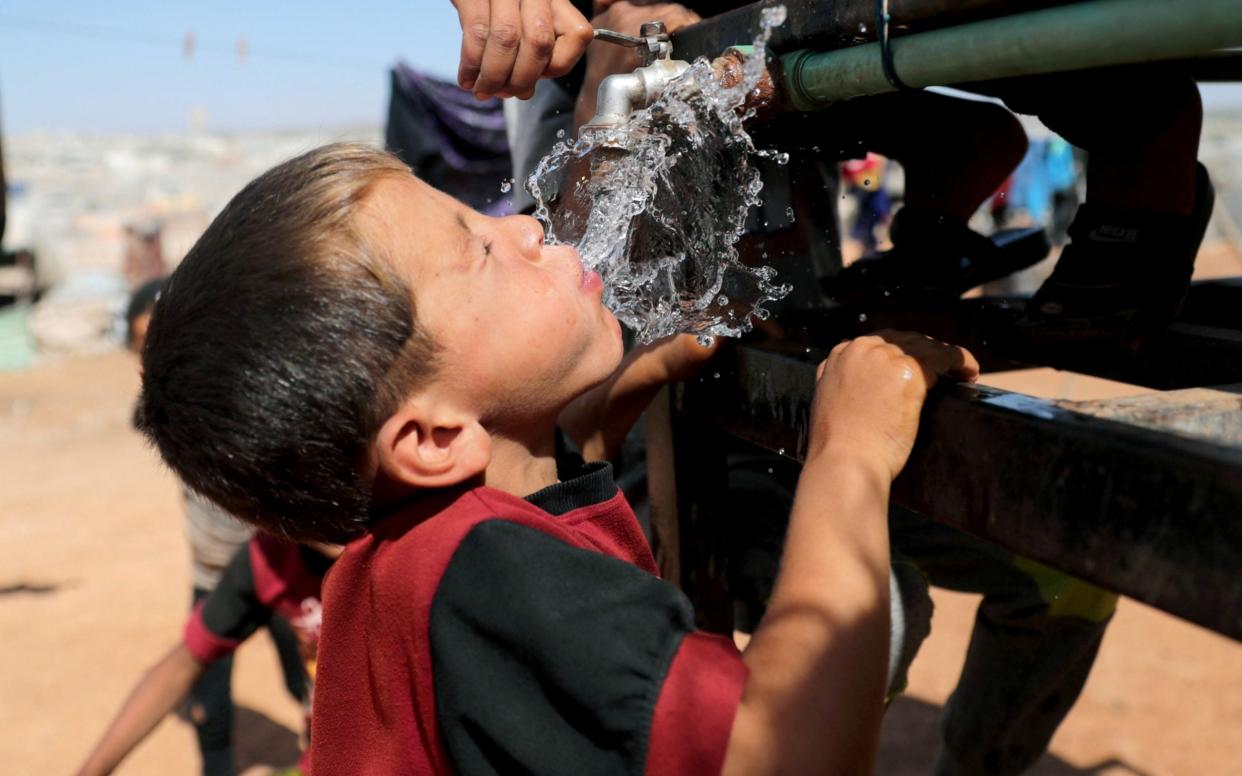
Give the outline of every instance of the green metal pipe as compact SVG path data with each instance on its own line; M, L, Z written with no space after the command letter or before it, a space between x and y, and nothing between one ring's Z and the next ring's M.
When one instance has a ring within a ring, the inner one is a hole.
M912 87L948 85L1002 78L1187 57L1242 44L1242 0L1094 0L1065 6L1018 14L892 39L893 66L900 79ZM791 104L801 110L814 110L847 98L896 91L884 75L878 42L825 52L799 51L782 56L786 93Z

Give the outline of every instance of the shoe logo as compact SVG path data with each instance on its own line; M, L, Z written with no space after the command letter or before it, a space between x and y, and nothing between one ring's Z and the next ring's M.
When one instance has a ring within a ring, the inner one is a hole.
M1139 230L1135 228L1129 228L1107 225L1100 225L1090 230L1088 234L1089 239L1096 242L1127 243L1134 243L1138 237Z

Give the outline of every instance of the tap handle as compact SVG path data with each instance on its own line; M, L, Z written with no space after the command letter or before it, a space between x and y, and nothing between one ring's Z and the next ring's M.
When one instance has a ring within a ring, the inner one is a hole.
M645 45L645 39L641 37L633 36L610 30L598 28L594 30L594 39L627 47L637 47Z
M670 58L672 49L669 35L664 22L652 21L641 24L639 37L605 29L594 29L594 39L627 47L638 48L645 67L657 60Z

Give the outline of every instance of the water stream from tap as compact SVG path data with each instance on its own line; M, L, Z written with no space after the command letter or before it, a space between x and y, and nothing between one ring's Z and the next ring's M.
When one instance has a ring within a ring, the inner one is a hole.
M770 266L749 267L739 262L736 246L750 208L759 204L762 182L754 161L757 156L783 156L756 149L742 122L747 116L739 110L764 73L764 48L772 30L785 20L784 6L765 9L752 56L746 60L741 81L733 87L722 86L707 59L696 60L651 106L635 111L620 126L586 127L576 140L558 142L526 182L549 242L574 244L587 267L601 274L605 288L604 302L643 344L680 331L707 337L740 335L752 328L752 318L768 318L764 305L789 293L791 287L776 283L776 271Z

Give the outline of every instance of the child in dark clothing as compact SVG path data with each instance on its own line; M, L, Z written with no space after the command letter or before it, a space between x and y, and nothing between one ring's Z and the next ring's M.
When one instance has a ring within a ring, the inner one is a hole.
M238 646L274 616L283 616L293 626L309 676L313 678L321 621L320 597L323 576L339 553L340 547L298 545L259 533L235 552L219 583L194 610L186 623L181 640L141 678L78 772L82 776L111 773L148 736L158 723L188 696L195 685L213 665L231 656ZM305 754L299 768L290 773L309 772ZM309 697L304 705L309 724Z
M186 717L193 723L202 763L201 776L235 776L233 741L234 711L232 696L232 652L203 663L187 699ZM236 519L189 489L182 486L181 490L190 550L192 590L191 606L197 610L210 596L239 550L248 544L254 532L253 527ZM282 616L264 618L281 663L287 688L293 697L304 703L309 703L310 689L302 662L297 634ZM127 347L139 355L144 348L152 311L165 282L164 277L147 281L133 292L125 314Z
M978 366L966 351L918 335L894 333L844 342L821 367L805 469L795 500L781 572L767 614L743 655L724 639L697 632L688 600L658 578L640 530L604 463L583 465L557 454L558 417L592 459L606 454L661 383L689 374L707 353L685 337L623 356L619 326L601 302L601 282L570 247L545 245L539 223L527 217L486 218L416 180L390 156L355 146L329 146L285 163L254 181L219 215L175 273L156 307L145 357L141 424L182 479L236 515L293 538L351 542L327 579L312 741L315 774L468 772L592 773L624 769L654 772L868 772L874 759L888 659L889 566L886 520L889 486L909 455L925 393L942 374L973 380Z

